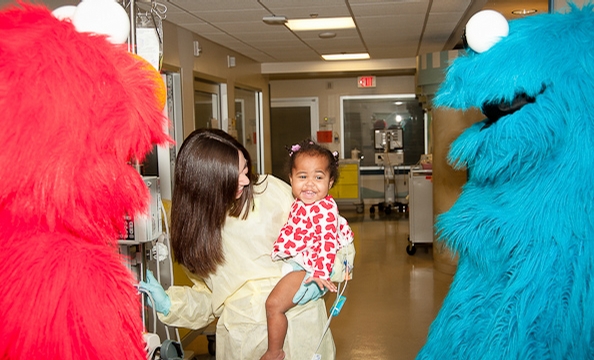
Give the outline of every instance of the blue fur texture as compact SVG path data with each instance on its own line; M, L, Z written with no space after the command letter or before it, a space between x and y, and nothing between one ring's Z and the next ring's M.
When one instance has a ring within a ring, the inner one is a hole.
M487 102L511 102L515 95L522 92L535 98L534 102L484 128L485 122L479 122L469 128L452 144L448 159L454 168L468 168L469 178L457 202L437 219L436 230L440 240L459 256L458 267L449 292L438 315L430 328L427 341L416 359L594 359L594 15L592 3L587 3L581 9L570 3L571 12L538 15L510 21L510 34L488 50L480 54L470 51L452 63L435 99L435 105L459 109L480 108Z

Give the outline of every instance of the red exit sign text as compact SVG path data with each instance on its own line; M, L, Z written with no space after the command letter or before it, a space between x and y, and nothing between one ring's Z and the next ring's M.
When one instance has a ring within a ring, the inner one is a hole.
M359 88L363 88L376 87L376 77L374 76L362 76L358 77L358 86Z

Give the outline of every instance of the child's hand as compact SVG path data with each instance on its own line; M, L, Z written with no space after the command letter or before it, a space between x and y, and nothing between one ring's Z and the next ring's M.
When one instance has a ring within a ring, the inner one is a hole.
M322 279L318 278L310 277L303 282L306 283L315 282L323 292L324 288L328 289L328 291L333 292L337 292L337 288L335 284L329 280Z

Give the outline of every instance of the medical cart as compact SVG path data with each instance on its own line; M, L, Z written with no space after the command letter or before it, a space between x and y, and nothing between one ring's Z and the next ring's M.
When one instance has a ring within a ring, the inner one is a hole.
M335 185L329 190L329 194L333 197L338 205L342 203L347 203L351 205L355 204L357 213L361 213L364 211L364 207L361 192L360 165L360 160L356 159L344 159L339 161L339 178Z
M382 167L384 171L384 201L370 207L370 212L372 215L375 211L375 207L389 215L393 207L402 208L403 204L396 202L397 195L396 191L396 180L393 167L402 165L404 163L403 140L403 130L401 126L397 126L389 129L378 129L374 130L375 164Z
M424 169L421 167L410 168L409 177L409 233L408 244L406 250L409 255L415 255L417 244L425 244L432 245L433 241L434 230L432 184L432 169Z

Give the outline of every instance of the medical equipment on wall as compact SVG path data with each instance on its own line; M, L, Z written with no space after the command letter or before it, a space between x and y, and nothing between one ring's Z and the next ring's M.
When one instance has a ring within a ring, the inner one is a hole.
M383 167L384 173L384 201L370 207L370 213L375 213L375 207L387 214L391 213L392 207L400 204L396 202L396 184L394 171L394 167L404 163L403 140L403 131L401 126L397 126L389 129L375 129L374 131L375 164Z
M143 280L147 269L153 270L157 279L165 289L173 283L173 265L171 257L171 250L169 240L169 230L166 212L161 196L160 185L160 178L155 176L142 176L150 195L148 210L146 214L138 214L126 217L126 230L118 242L121 253L130 260L127 266L137 279ZM158 318L154 310L152 312L145 307L145 298L143 294L147 295L148 301L152 302L151 294L139 289L142 299L142 317L145 328L144 338L146 343L147 359L177 359L174 355L179 347L181 353L180 338L177 328L171 335L169 327L157 321ZM166 339L163 343L160 339Z
M148 308L143 306L143 321L145 325L146 333L148 359L183 359L183 351L178 330L175 328L172 335L169 327L158 320L154 305ZM167 288L173 284L173 266L171 254L171 247L169 239L169 227L165 205L160 201L163 222L165 231L159 235L157 239L143 244L143 265L140 270L141 277L146 274L146 270L150 270L155 274L156 280L160 283L163 288ZM139 288L139 293L146 294L149 302L154 303L150 292L144 290ZM142 302L144 306L144 296L143 295Z
M162 206L160 188L160 178L153 176L147 176L142 178L150 192L150 200L149 209L147 214L140 214L128 215L125 217L126 223L126 233L121 235L119 243L132 245L136 244L143 243L157 239L162 234Z
M385 166L387 165L398 166L404 162L403 147L403 136L402 127L399 126L391 129L378 129L374 130L375 165Z

